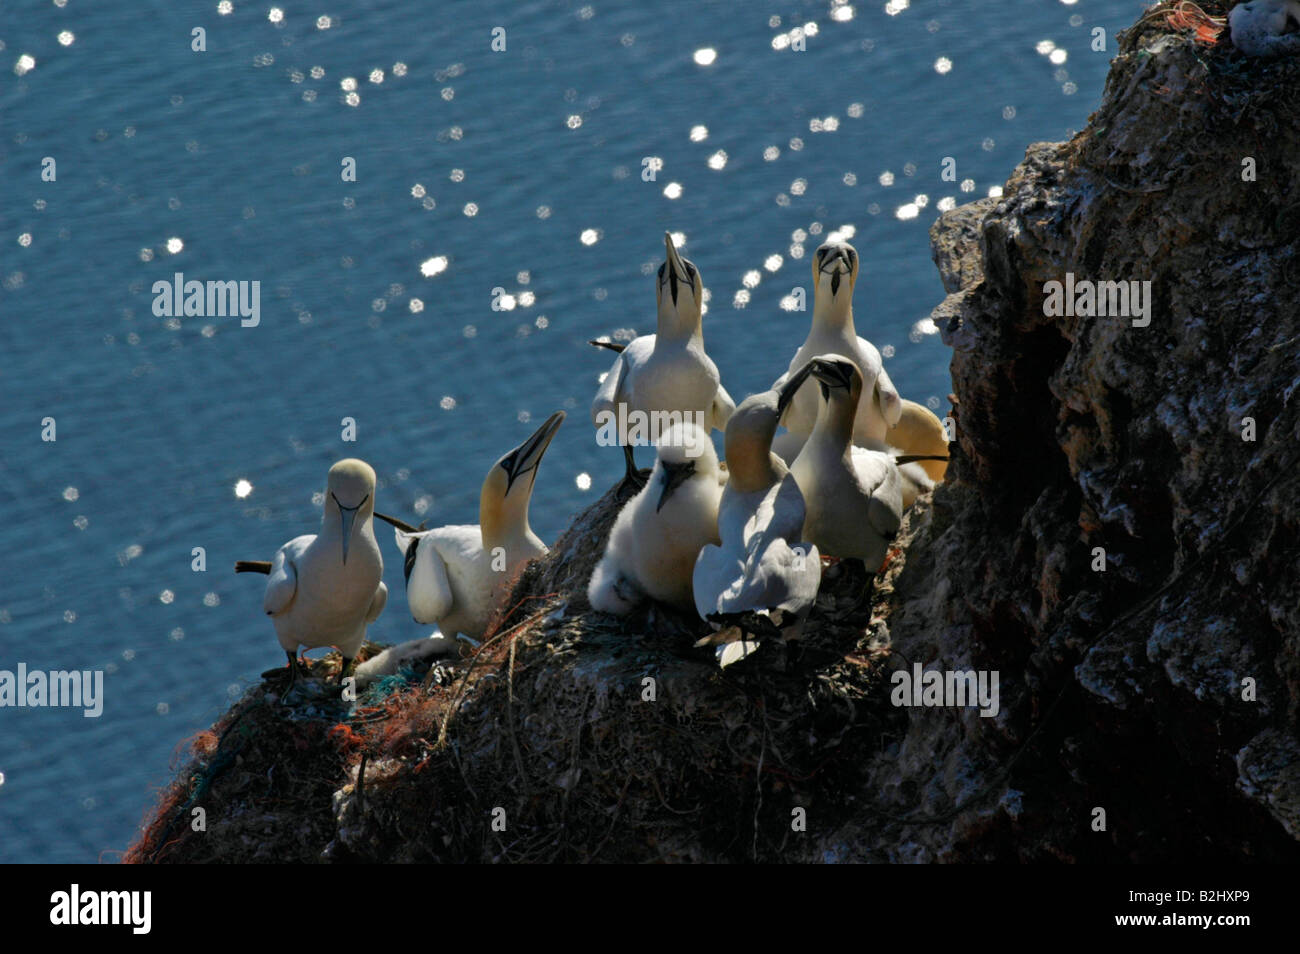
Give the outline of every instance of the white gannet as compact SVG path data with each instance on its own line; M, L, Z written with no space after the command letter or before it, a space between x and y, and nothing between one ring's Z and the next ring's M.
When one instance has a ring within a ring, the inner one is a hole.
M1296 0L1253 0L1233 7L1227 18L1233 46L1248 56L1269 58L1300 53L1300 2Z
M863 445L853 444L852 455L869 461L871 452L878 451L891 454L899 471L904 510L910 508L918 495L930 492L944 478L948 460L948 449L942 424L926 407L903 398L901 416L898 424L888 429L886 441L866 440ZM783 432L774 439L773 450L782 460L792 461L797 458L806 438L789 432Z
M680 257L669 234L665 233L666 260L657 273L657 334L639 336L622 348L599 388L592 405L592 422L599 432L609 434L623 445L627 471L623 484L639 488L643 482L634 462L632 445L642 439L652 443L669 424L691 415L690 419L706 430L723 427L736 405L720 382L719 370L705 352L702 331L702 279L693 263ZM622 421L630 425L623 434Z
M806 503L804 537L817 546L824 555L859 558L864 562L869 576L874 576L884 561L889 545L901 525L902 505L901 479L892 454L850 445L850 438L864 380L855 362L844 356L831 354L812 359L810 372L820 386L822 400L815 427L791 468Z
M413 618L420 623L436 623L443 634L454 638L458 633L476 640L482 638L492 612L514 574L526 562L544 555L548 549L528 525L528 510L538 465L565 416L562 410L551 415L525 442L498 460L487 473L480 492L480 524L446 526L424 531L382 513L377 516L394 526L397 546L403 552L407 599Z
M812 367L807 366L787 379L782 389L759 393L744 400L728 421L725 433L729 480L721 496L718 514L719 545L705 545L700 551L692 574L697 613L716 628L740 639L707 638L696 645L723 643L716 650L723 667L750 654L760 643L745 637L797 636L817 594L820 578L820 556L816 547L803 541L805 504L797 482L784 463L770 451L779 418Z
M778 389L786 379L820 354L837 354L849 358L857 365L863 379L863 400L856 417L852 441L865 446L870 441L885 441L888 428L900 421L901 399L883 366L880 354L876 347L856 333L852 308L852 297L859 268L859 258L854 248L846 242L826 242L813 255L814 303L810 331L791 361L787 373L773 385ZM792 401L782 421L788 432L776 440L777 453L788 462L794 459L803 442L812 431L818 415L817 382L806 381Z
M704 545L719 542L717 525L718 507L722 491L717 457L707 432L689 421L671 425L658 441L656 461L646 485L622 508L611 529L604 555L593 572L587 591L593 609L625 616L648 598L688 611L693 609L692 574L697 556Z
M382 580L383 560L372 528L377 475L365 461L348 458L335 463L329 470L320 533L298 536L282 546L272 562L238 561L235 572L259 572L269 574L262 607L272 618L278 638L289 659L289 692L298 672L297 647L334 646L343 655L342 679L365 638L367 624L376 620L386 605L387 589Z

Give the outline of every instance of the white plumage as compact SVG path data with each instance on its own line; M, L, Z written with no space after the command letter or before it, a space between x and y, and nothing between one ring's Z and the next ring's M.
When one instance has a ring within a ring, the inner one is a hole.
M806 501L804 536L828 556L861 558L871 574L878 570L900 525L903 506L900 473L890 453L851 446L854 412L858 408L863 379L855 363L841 355L824 355L814 359L810 369L822 392L822 403L814 430L790 469Z
M625 616L648 598L689 611L693 608L692 574L699 551L706 544L719 542L717 524L719 502L722 491L716 454L706 431L689 422L672 426L659 440L656 461L648 482L621 510L611 530L604 555L594 570L588 589L589 602L596 610Z
M307 648L334 646L344 656L344 671L364 641L367 624L377 619L386 604L387 588L382 581L383 563L372 525L376 479L373 469L362 460L346 459L335 464L329 471L320 533L298 536L282 546L271 563L263 602L264 611L271 617L281 646L293 661L300 645ZM265 565L239 564L236 569L257 568L266 573Z
M902 411L901 398L884 368L879 351L867 340L857 335L852 310L852 297L859 266L857 253L849 243L828 243L817 249L813 259L814 289L814 307L809 334L791 361L787 372L773 386L777 388L815 357L825 354L837 354L852 360L863 378L862 396L855 420L853 442L865 445L870 441L885 441L889 427L898 422ZM795 395L782 421L790 435L778 438L778 452L789 462L815 427L818 411L818 390L816 382L807 380Z
M702 280L693 263L680 257L666 232L666 262L659 269L657 287L657 334L637 337L621 351L602 382L592 404L592 422L600 430L612 429L614 423L634 411L647 416L657 412L673 412L680 421L684 416L707 429L722 428L736 406L720 382L719 370L705 352L702 331ZM629 476L635 475L628 447ZM653 441L660 435L650 432L646 440Z
M696 611L716 629L731 625L739 638L718 647L719 660L725 666L751 653L760 640L744 638L777 630L787 637L797 636L816 596L820 580L820 557L816 547L803 540L805 502L794 477L771 451L772 437L786 403L804 379L796 374L781 392L773 390L749 397L737 409L726 427L726 454L730 479L721 496L718 517L719 544L701 548L692 576Z
M565 414L557 411L524 443L497 461L485 476L480 495L480 525L449 525L420 531L380 514L381 518L395 525L395 541L403 554L407 599L413 618L420 623L436 623L443 634L481 639L500 597L523 563L546 554L547 548L528 525L528 508L538 465Z

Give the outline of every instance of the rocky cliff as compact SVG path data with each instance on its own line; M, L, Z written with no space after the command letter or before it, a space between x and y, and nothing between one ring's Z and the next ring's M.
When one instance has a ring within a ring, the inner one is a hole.
M952 349L955 438L946 484L914 508L868 607L855 600L864 580L847 565L830 565L808 639L719 672L707 651L691 648L701 625L655 610L621 622L589 612L583 589L617 506L609 495L580 516L545 561L530 565L477 655L376 686L353 707L327 697L289 712L258 686L194 744L194 756L164 796L129 860L714 860L1031 861L1300 860L1300 562L1297 549L1300 297L1300 61L1249 62L1225 45L1206 46L1149 13L1122 38L1099 111L1070 143L1032 145L1001 195L944 214L931 233L947 297L932 315ZM919 664L929 670L998 672L1000 709L892 706L891 673Z

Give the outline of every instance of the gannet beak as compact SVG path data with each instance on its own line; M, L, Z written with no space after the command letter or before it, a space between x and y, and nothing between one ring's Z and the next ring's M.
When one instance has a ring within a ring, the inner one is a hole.
M503 463L508 475L507 496L517 479L536 470L549 445L566 416L564 411L557 411L549 417L527 440L507 456Z
M664 505L677 488L694 474L695 468L695 461L688 461L681 463L663 463L664 472L663 489L655 511L660 512Z
M666 263L672 299L675 307L677 302L679 282L690 282L687 270L680 256L673 243L670 233L664 232L666 251Z
M832 245L819 248L817 254L818 261L817 270L830 275L831 289L832 296L837 295L842 278L851 276L854 270L853 253L849 247L842 245Z
M342 542L342 563L346 565L350 541L357 514L368 498L368 493L355 507L344 507L335 495L334 500L340 511Z
M786 409L803 383L812 371L812 362L810 361L789 378L779 391L777 407L778 415L783 415Z
M351 534L357 513L356 509L346 509L340 508L342 527L342 563L346 565Z
M813 376L825 386L835 388L848 388L852 380L852 371L839 361L831 361L821 358L815 358L807 366Z

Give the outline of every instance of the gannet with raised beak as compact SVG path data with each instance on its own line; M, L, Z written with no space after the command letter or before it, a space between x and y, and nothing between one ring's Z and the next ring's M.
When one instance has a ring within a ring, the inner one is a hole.
M857 335L852 309L852 297L859 269L859 258L854 248L846 242L826 242L813 255L814 305L809 334L791 361L787 373L773 385L778 389L785 380L819 355L836 354L849 358L857 365L863 380L863 402L857 413L852 437L855 443L866 446L869 441L885 441L888 428L898 423L901 413L901 399L883 366L879 351L867 340ZM789 433L778 440L778 452L788 461L793 459L802 443L812 431L818 416L817 382L807 381L792 400L782 422Z
M855 362L844 356L829 354L812 359L810 373L820 388L822 399L815 427L791 468L806 503L804 536L828 556L860 558L871 577L878 571L901 524L902 498L900 474L891 453L852 447L850 440L853 434L855 411L859 413L863 378Z
M720 499L718 522L720 544L703 546L695 563L693 582L695 605L700 616L722 632L699 643L717 645L718 660L724 667L752 653L760 641L746 637L797 636L814 602L820 581L820 556L815 545L803 541L805 503L795 478L770 448L780 416L812 368L808 365L788 378L781 389L756 394L743 401L728 421L725 434L729 479Z
M365 637L367 624L377 619L386 604L387 589L382 580L383 560L372 528L377 475L362 459L343 459L329 469L320 533L295 537L280 548L272 562L238 561L235 572L259 572L269 574L262 607L272 619L281 645L289 659L290 689L298 673L297 648L336 647L344 658L339 680L346 674Z
M649 417L657 412L677 415L667 423L683 419L685 415L704 429L722 429L736 405L721 384L718 369L705 352L702 331L702 279L694 264L679 255L669 234L665 233L666 262L657 270L657 333L638 337L621 350L599 388L592 405L592 420L599 433L617 431L619 420L629 420L632 412ZM623 484L640 488L642 483L626 433L617 435L625 454L626 473ZM651 428L664 418L650 418L645 425L647 441L653 442L659 435Z
M547 547L529 526L528 510L538 465L565 416L562 410L551 415L525 442L498 460L488 472L481 487L479 525L455 525L423 530L381 513L377 516L394 526L397 546L403 552L407 599L414 620L435 625L450 638L458 634L481 640L494 608L520 566L547 553Z
M592 574L587 595L594 610L626 616L648 598L689 611L694 609L692 579L696 558L704 545L719 542L717 523L722 488L717 457L707 431L688 421L672 425L658 440L656 461L646 485L621 510L610 532L605 552Z

